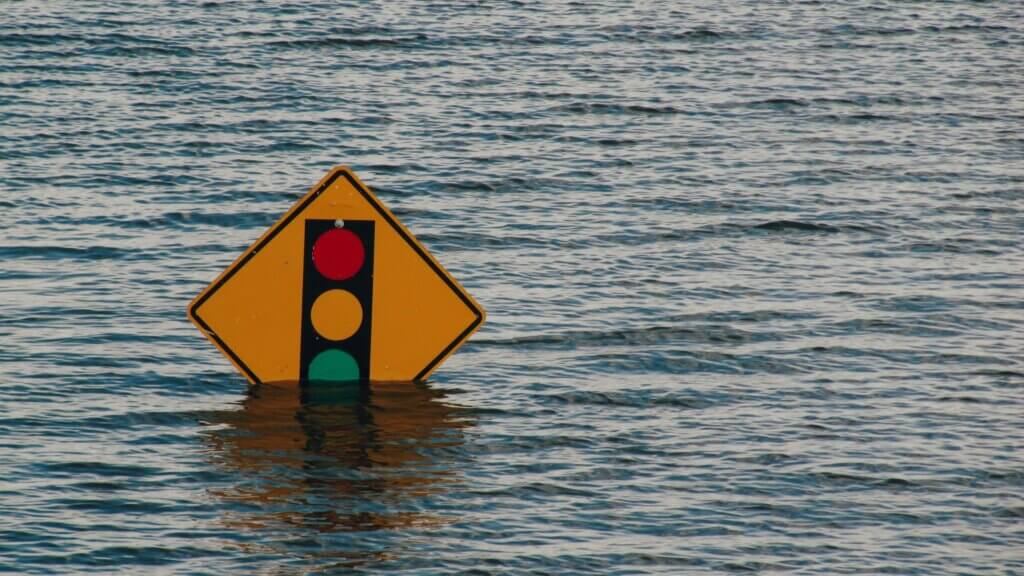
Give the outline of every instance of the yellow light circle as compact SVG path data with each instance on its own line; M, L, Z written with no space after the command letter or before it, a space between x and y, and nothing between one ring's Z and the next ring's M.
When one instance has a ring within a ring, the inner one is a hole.
M342 340L350 337L356 332L362 323L363 313L361 305L357 298L350 292L340 289L331 289L320 295L315 301L311 309L311 321L316 331L322 336L330 340Z

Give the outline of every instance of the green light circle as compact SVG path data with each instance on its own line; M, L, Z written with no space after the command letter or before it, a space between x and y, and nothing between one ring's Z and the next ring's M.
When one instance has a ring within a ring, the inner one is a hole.
M344 351L335 349L328 349L318 354L309 365L308 380L329 381L334 382L360 380L359 366L353 357Z

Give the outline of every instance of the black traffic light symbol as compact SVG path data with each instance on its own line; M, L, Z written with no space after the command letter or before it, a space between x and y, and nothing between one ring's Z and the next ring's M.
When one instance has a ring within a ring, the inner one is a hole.
M345 381L367 379L369 374L374 248L374 221L345 221L306 219L303 274L300 367L300 376L303 381Z

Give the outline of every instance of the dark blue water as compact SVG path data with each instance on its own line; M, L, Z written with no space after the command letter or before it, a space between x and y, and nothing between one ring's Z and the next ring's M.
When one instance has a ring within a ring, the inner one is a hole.
M1020 2L734 2L716 3L177 3L7 2L0 12L0 568L14 573L245 574L660 574L760 572L815 574L1016 574L1024 571L1024 14ZM424 385L376 386L361 398L325 391L304 404L290 388L252 389L186 320L185 304L335 164L350 164L489 311L489 323Z

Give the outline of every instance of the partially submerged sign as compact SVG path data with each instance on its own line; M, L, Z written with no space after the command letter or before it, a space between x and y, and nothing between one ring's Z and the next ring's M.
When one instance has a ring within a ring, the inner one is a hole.
M423 380L483 323L485 311L346 166L333 169L199 295L189 305L189 317L252 383L292 380Z

